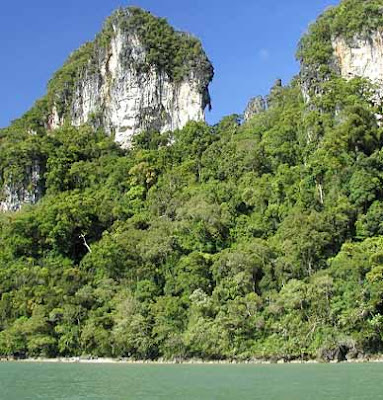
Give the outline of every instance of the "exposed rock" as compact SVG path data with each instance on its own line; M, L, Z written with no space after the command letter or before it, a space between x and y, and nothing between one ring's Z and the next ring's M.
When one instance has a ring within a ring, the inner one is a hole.
M278 78L277 80L276 78L275 84L274 82L273 88L282 87L282 79Z
M375 104L381 104L383 97L383 32L378 31L367 35L356 35L351 39L347 39L342 36L333 37L331 41L333 51L333 55L328 60L329 71L346 79L351 79L357 77L369 79L376 88L371 99ZM302 91L306 103L310 102L311 96L321 95L320 83L329 78L320 73L321 66L301 63L300 79Z
M263 96L259 96L252 98L248 104L244 113L244 121L246 122L250 120L253 116L263 112L266 110L266 102Z
M249 121L252 117L265 111L270 107L272 107L273 103L278 96L282 88L282 79L277 79L272 87L271 87L269 95L265 97L261 96L257 96L251 99L246 108L244 114L244 122Z
M41 168L37 162L34 162L32 166L27 168L26 169L23 181L16 180L11 176L8 177L6 183L2 186L0 205L0 212L18 211L23 204L34 204L43 196L43 189L41 183Z
M185 60L185 73L182 79L174 80L168 71L155 65L147 65L147 54L149 50L144 44L138 32L133 29L124 29L120 19L130 19L129 10L124 10L118 19L114 19L110 28L113 32L107 47L94 46L93 60L88 63L75 83L73 93L61 100L68 105L70 122L76 127L88 122L95 122L100 125L109 133L115 133L115 140L124 147L129 147L133 135L143 131L157 131L161 132L172 131L184 127L188 121L204 121L204 109L210 102L208 86L212 78L213 70L204 53L199 55L191 62ZM49 128L54 129L62 125L65 120L55 104L48 119ZM174 33L180 37L187 34Z
M276 79L273 86L271 87L270 92L266 99L267 106L268 108L272 107L274 102L276 102L277 104L278 96L281 92L283 86L282 84L282 80L280 79Z
M335 361L340 362L357 358L360 354L356 347L355 341L351 340L346 340L335 343L332 345L327 347L327 346L322 347L318 352L318 358L320 361L329 362Z
M351 40L346 40L342 37L333 38L332 44L341 76L347 79L358 77L368 78L376 87L375 95L373 101L380 104L383 97L383 32L378 31L369 35L368 37L356 36Z
M133 7L118 10L107 19L101 32L94 41L85 44L70 56L68 60L49 82L46 96L40 100L39 107L32 108L30 113L34 118L26 118L27 122L33 121L34 127L19 123L21 130L25 129L31 135L53 131L67 123L77 127L87 123L96 128L101 127L106 133L114 136L116 142L125 148L130 147L133 135L145 131L165 132L180 129L190 121L204 121L204 109L211 104L208 87L213 77L213 68L205 53L199 40L188 34L176 31L163 19L158 18L143 10ZM35 204L42 195L43 191L41 167L36 163L31 167L18 166L18 177L13 174L12 167L1 170L3 184L0 188L0 211L17 211L24 204Z
M375 32L367 38L364 38L356 36L353 40L347 41L341 37L335 38L332 43L339 65L342 77L349 78L360 76L368 78L374 81L383 82L383 32Z
M322 83L331 77L328 75L324 75L321 71L322 67L316 64L312 65L301 62L301 66L299 76L300 85L304 101L309 104L311 98L322 94L321 83ZM329 70L338 75L340 74L339 66L336 59L335 54L333 54L328 60Z

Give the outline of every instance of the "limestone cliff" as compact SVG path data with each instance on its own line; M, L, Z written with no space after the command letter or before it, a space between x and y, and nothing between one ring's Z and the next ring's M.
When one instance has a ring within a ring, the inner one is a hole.
M0 207L1 212L17 211L21 208L23 204L34 204L40 199L43 194L43 190L41 182L41 168L38 162L34 162L31 166L25 168L24 172L24 176L22 180L16 179L13 175L8 176L1 190Z
M243 118L245 122L249 121L253 116L263 112L265 111L267 107L267 103L264 97L262 96L256 96L250 100L244 112Z
M274 106L276 99L282 88L282 79L277 79L274 84L271 88L269 93L266 97L259 95L250 99L250 100L245 110L243 115L243 119L245 123L252 119L252 117L261 113Z
M348 79L358 77L368 78L376 87L375 98L375 102L380 102L383 94L383 34L380 30L370 34L369 37L365 37L356 35L352 40L347 40L342 37L333 38L332 43L339 71L342 77Z
M372 33L367 37L356 34L352 39L348 39L343 36L335 36L331 38L331 43L333 51L328 64L332 73L340 76L348 80L354 78L359 77L368 79L375 86L375 92L373 99L376 103L380 103L383 96L383 32L377 31ZM303 64L301 72L303 94L307 101L310 97L310 90L318 90L315 86L319 82L328 79L329 76L320 78L318 75L318 66L314 67Z
M336 7L332 7L325 11L310 28L308 33L304 36L300 42L297 56L301 63L300 79L303 95L308 103L313 96L321 93L321 83L338 76L348 79L359 77L368 79L376 86L375 94L372 100L380 102L383 91L383 16L382 12L383 6L383 0L344 0Z
M213 75L213 69L198 40L187 34L174 31L165 21L137 8L121 9L108 19L103 30L94 42L85 46L72 56L68 62L67 69L81 59L80 63L68 80L59 70L50 85L51 110L48 119L48 129L55 129L68 120L76 127L89 122L103 127L107 133L115 133L115 140L124 147L129 147L133 136L141 131L173 131L181 128L189 121L204 121L204 110L210 103L208 87Z
M213 68L203 49L200 41L189 34L176 31L164 20L138 8L121 8L107 19L102 30L93 41L85 44L71 55L65 64L53 77L48 85L47 94L41 99L22 117L0 133L0 211L16 211L24 204L35 204L44 194L44 157L26 143L33 137L53 135L56 129L66 124L78 127L86 123L95 128L101 128L124 148L129 147L134 135L143 131L165 132L182 128L189 121L204 121L204 109L210 105L209 84L213 77Z

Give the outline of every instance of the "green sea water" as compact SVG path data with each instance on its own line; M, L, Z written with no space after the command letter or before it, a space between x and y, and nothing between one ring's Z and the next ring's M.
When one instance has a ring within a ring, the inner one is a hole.
M49 400L95 400L99 399L116 400L194 399L199 400L229 399L248 400L272 400L276 399L293 400L346 400L383 399L383 364L291 365L131 365L109 364L55 364L23 363L0 363L0 400L9 400L44 399Z

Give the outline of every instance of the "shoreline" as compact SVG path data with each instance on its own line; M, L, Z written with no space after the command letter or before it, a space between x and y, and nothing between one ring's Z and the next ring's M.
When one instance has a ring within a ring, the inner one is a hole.
M373 357L347 360L341 361L336 361L336 360L328 362L319 361L315 359L311 360L296 360L286 361L282 359L274 361L268 360L249 360L245 361L231 360L201 360L197 359L177 360L135 360L129 359L101 358L71 357L45 358L25 358L27 359L0 358L0 363L8 363L12 362L23 363L36 363L69 364L109 364L132 365L278 365L301 364L351 364L374 363L383 363L383 356Z

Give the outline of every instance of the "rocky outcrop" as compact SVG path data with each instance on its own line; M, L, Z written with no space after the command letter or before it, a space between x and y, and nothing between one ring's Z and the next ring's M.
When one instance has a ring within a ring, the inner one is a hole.
M334 53L328 58L327 63L328 70L327 75L319 72L324 68L320 65L303 63L301 64L300 79L303 96L308 103L311 97L321 94L320 83L330 78L331 73L347 79L358 77L369 79L374 86L374 93L372 99L375 103L381 104L383 97L383 32L378 31L367 34L357 34L351 39L340 35L331 37L331 45Z
M334 54L329 55L326 65L326 73L323 73L323 66L319 64L314 63L314 64L307 63L301 60L301 66L300 70L299 77L300 86L303 98L306 104L310 103L311 98L322 94L322 90L321 85L326 80L330 79L330 73L334 73L336 75L340 75L339 65L337 61L334 52Z
M354 360L358 358L362 358L363 355L357 348L355 341L351 339L344 339L346 340L337 341L328 346L324 346L319 349L317 357L320 362L342 362L348 360Z
M332 44L337 63L339 73L346 79L350 79L356 77L368 78L376 87L374 101L380 103L383 96L383 32L378 31L367 36L369 37L357 35L351 40L347 40L342 37L333 38Z
M199 40L188 34L176 31L164 20L136 7L119 9L107 19L102 30L92 42L87 43L71 55L68 60L49 82L46 96L37 102L34 108L24 115L8 134L23 132L29 135L52 133L66 123L78 127L84 124L89 124L96 128L101 128L124 148L130 147L134 135L144 131L166 132L181 129L190 121L203 121L205 108L210 105L210 97L208 87L213 77L213 68L205 53ZM34 204L43 196L44 161L40 164L30 159L28 155L22 154L22 161L27 165L18 165L17 161L9 167L4 163L0 175L2 183L0 190L0 211L18 211L23 204ZM13 163L13 154L10 159Z
M266 99L262 96L258 96L253 98L249 101L249 102L245 110L243 118L244 118L244 122L247 122L254 116L265 111L267 107Z
M67 116L74 127L90 122L103 127L107 133L114 133L116 141L123 147L129 147L133 136L141 131L154 131L165 132L183 128L188 121L204 121L204 109L210 104L208 86L212 78L213 70L203 51L197 52L193 61L185 57L183 68L185 73L175 78L167 69L148 61L148 55L152 50L140 33L138 28L124 29L132 17L131 11L127 8L109 22L109 43L105 46L101 46L95 41L92 57L82 69L67 98L60 98L66 105ZM65 118L55 104L48 119L50 129L54 129L64 124ZM187 39L196 47L200 43L188 35L173 31L174 46L183 46ZM145 17L149 15L141 10Z
M367 37L369 38L355 36L352 40L346 40L342 37L334 38L332 42L334 51L337 58L341 75L345 78L352 78L358 76L365 77L375 82L383 82L383 32L376 32Z
M5 212L10 212L17 211L25 204L34 204L43 196L43 188L41 182L41 168L37 161L25 169L24 179L22 180L17 179L11 175L7 177L6 181L2 188L0 198L0 211Z
M283 87L281 79L277 79L274 84L271 88L269 93L270 94L264 97L259 95L251 99L248 104L243 115L244 123L248 122L251 118L263 112L279 102L276 101Z

